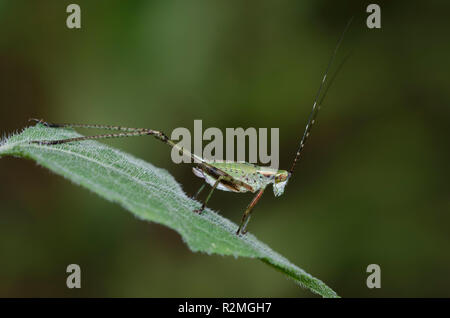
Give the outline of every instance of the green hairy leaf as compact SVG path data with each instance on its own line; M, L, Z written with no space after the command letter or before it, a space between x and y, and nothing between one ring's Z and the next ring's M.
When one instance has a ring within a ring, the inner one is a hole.
M243 236L236 236L237 225L208 208L200 215L192 212L200 207L200 203L188 197L177 182L167 171L104 144L94 141L75 142L52 146L30 143L31 140L46 140L70 138L81 136L73 130L47 127L38 124L6 139L0 145L0 157L8 155L32 159L40 165L94 192L105 199L116 202L141 219L162 224L178 232L192 251L205 253L256 258L280 271L300 285L324 297L338 297L334 291L321 281L290 262L248 233Z

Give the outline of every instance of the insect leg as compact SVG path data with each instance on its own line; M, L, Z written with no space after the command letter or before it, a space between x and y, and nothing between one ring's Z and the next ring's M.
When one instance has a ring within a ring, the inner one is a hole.
M50 123L46 122L42 119L40 119L30 118L29 121L33 121L41 124L51 128L88 128L108 130L127 131L142 131L147 129L141 128L134 128L119 126L109 125L87 124L65 123Z
M210 198L213 192L217 187L221 181L224 177L223 176L219 176L218 178L211 189L207 197L203 203L200 209L193 210L195 211L193 212L200 213L205 209L206 205Z
M86 136L57 140L30 141L33 143L48 145L54 145L77 141L97 139L114 138L136 136L151 135L172 147L176 148L185 155L191 158L195 162L202 162L201 158L192 153L188 150L181 147L173 141L168 138L163 132L145 128L134 128L118 126L90 124L68 124L48 123L42 120L36 119L30 119L30 121L35 121L51 128L89 128L122 131L121 133L105 134L90 136Z
M103 134L90 136L86 136L71 138L55 140L38 140L30 141L30 143L34 143L44 145L53 145L66 143L71 142L87 140L98 139L112 138L127 137L134 136L149 135L149 131L139 131L127 132L111 134Z
M196 193L192 198L195 200L205 187L206 185L206 183L203 183L202 185Z
M31 119L28 121L35 121L48 127L53 128L89 128L122 131L121 133L105 134L101 134L97 135L72 138L57 140L53 140L31 141L31 143L35 143L48 145L52 145L78 141L97 139L114 138L134 136L148 135L152 135L165 142L169 141L168 137L164 133L150 129L142 128L134 128L108 125L86 124L58 123L50 123L46 122L41 119Z
M254 207L261 197L265 189L266 188L262 188L256 195L251 202L243 214L241 223L236 233L238 236L240 233L244 234L247 232L246 228L251 216L251 213Z

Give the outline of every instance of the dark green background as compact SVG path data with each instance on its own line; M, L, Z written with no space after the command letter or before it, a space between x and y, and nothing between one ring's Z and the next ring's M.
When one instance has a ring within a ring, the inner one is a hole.
M328 59L350 15L356 17L336 60L341 61L348 52L353 52L330 89L302 159L283 196L275 199L269 190L256 208L249 230L300 267L323 280L343 297L450 296L450 272L449 127L449 60L450 52L448 8L443 1L400 1L378 2L382 9L382 30L369 30L365 25L367 2L303 1L0 1L0 129L4 135L22 129L30 116L58 122L105 123L159 129L170 133L175 127L193 128L193 119L203 119L203 127L280 127L280 167L289 168ZM312 295L259 261L190 253L177 233L158 225L139 221L127 211L25 160L6 158L0 159L0 296L149 296L162 297L219 296L308 297ZM170 171L190 194L202 184L187 165L173 165L168 147L151 138L104 141ZM252 196L216 192L209 206L237 223ZM65 285L67 264L78 263L82 270L82 289L69 291ZM78 2L82 11L82 30L66 29L66 5ZM376 291L366 288L367 264L380 264L382 272L382 288Z

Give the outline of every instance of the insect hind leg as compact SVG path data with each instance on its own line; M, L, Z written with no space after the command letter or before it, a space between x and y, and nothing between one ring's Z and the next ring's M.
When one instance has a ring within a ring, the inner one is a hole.
M29 118L28 122L34 122L39 123L46 126L50 128L56 128L63 127L62 125L53 123L49 123L43 120L44 119Z
M49 123L41 119L30 118L29 121L34 121L51 128L77 128L100 129L118 131L115 133L105 134L101 134L90 136L86 136L55 140L38 140L30 141L30 143L45 145L54 145L78 141L112 138L139 136L150 135L171 146L174 147L175 145L163 132L151 129L143 128L135 128L109 125L89 124L58 123Z

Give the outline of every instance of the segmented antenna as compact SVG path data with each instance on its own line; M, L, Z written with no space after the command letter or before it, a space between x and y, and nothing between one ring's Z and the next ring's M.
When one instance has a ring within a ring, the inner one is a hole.
M346 32L348 29L353 19L353 16L348 22L344 30L339 39L325 71L322 81L316 95L311 113L310 113L306 127L298 149L292 165L289 172L291 176L296 166L296 164L300 156L306 141L309 136L312 125L315 123L315 120L320 109L320 105L317 104L320 94L322 90L327 79L327 76L339 48ZM325 94L321 100L323 101Z

